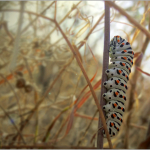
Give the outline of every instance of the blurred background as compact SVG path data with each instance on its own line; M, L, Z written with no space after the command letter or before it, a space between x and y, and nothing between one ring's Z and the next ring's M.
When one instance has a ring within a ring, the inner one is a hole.
M0 2L0 97L0 139L1 145L21 145L25 144L29 145L47 143L54 146L65 147L96 147L96 135L98 128L98 112L93 98L81 70L70 49L61 33L53 20L55 19L72 45L77 48L79 58L89 78L98 98L100 94L103 56L104 38L104 1L57 1L57 4L53 1L28 1L24 2L6 1ZM124 120L119 133L116 137L112 138L113 148L127 148L132 149L142 147L147 148L150 141L149 135L150 129L150 91L150 49L149 39L123 16L117 10L110 8L110 38L119 35L130 42L135 53L134 64L129 78L126 107L126 111L124 115ZM117 5L122 7L128 14L148 30L150 29L149 1L114 1ZM104 139L104 148L108 148L108 144L106 139Z

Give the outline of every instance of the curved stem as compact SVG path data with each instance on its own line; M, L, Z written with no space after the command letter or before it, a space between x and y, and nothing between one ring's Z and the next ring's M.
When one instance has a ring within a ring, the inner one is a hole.
M112 148L112 146L109 134L107 128L104 115L103 116L103 112L100 106L96 95L89 79L83 66L81 62L79 56L78 58L77 50L78 50L75 46L73 47L64 33L61 28L57 21L54 21L59 30L66 41L73 54L77 61L80 68L81 69L84 76L87 82L90 89L96 105L98 107L99 113L102 123L104 130L105 130L107 139L108 139L109 147Z
M129 14L124 11L126 10L124 10L113 2L109 1L105 1L105 3L109 5L110 7L114 7L115 9L119 11L119 13L126 17L129 21L131 23L135 26L140 30L150 39L150 32L143 26L139 23L132 17L129 15L127 15Z

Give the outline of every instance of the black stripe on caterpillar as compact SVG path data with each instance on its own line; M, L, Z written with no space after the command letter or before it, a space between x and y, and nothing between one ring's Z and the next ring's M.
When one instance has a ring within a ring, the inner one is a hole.
M107 101L106 105L103 106L103 109L106 113L106 122L109 133L111 137L115 136L119 131L121 124L123 121L123 114L125 111L126 92L128 88L127 87L127 82L129 79L129 75L131 72L131 68L133 64L133 62L134 52L133 52L129 42L119 36L114 36L110 43L109 55L111 59L110 61L112 62L109 66L109 70L108 68L105 72L108 78L108 81L106 81L102 84L107 88L107 93L104 93L103 96L106 101ZM105 131L103 129L103 136L106 137Z

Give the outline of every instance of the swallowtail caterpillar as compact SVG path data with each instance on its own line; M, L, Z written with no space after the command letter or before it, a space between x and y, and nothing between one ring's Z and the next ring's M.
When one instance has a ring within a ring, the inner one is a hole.
M105 72L108 77L108 81L106 81L102 84L107 88L107 93L104 93L103 96L106 101L107 101L106 105L103 106L103 109L106 113L106 121L107 127L110 137L112 137L116 135L119 131L122 121L123 123L122 117L123 119L123 114L125 110L126 93L127 89L127 83L129 79L129 75L131 72L131 68L133 64L133 62L134 52L133 52L129 42L119 36L114 36L110 43L109 55L111 59L111 63L109 66L109 70L108 68ZM105 131L103 129L103 136L106 137Z

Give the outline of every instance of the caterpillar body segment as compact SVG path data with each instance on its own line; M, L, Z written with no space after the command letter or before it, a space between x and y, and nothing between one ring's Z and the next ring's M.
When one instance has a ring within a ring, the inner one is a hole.
M108 122L106 123L109 130L109 133L111 137L114 136L119 132L120 128L119 124L118 123L114 121L108 120ZM105 136L105 131L103 131L103 132Z
M112 89L111 89L106 92L108 93L104 93L103 96L106 101L117 100L124 103L126 100L126 93L121 90L115 89L116 88Z
M110 101L105 105L103 106L103 110L106 112L112 112L110 111L114 112L117 112L121 114L122 116L125 111L125 107L123 103L113 100L111 101Z
M124 70L123 69L114 67L115 68L108 69L104 72L107 74L108 78L115 77L121 78L126 82L129 80L128 73Z
M109 68L111 68L115 67L123 69L129 74L131 73L131 67L129 63L121 61L115 61L109 65Z
M126 50L121 50L123 51L118 51L110 53L109 54L109 55L111 58L116 56L120 56L121 55L134 57L134 53L131 49L130 51Z
M121 55L123 56L112 57L110 61L113 62L120 61L123 62L121 61L126 62L130 65L130 69L132 67L133 63L133 57L129 56L128 57Z
M113 78L109 78L109 80L104 82L103 85L106 87L104 88L110 89L114 88L123 90L125 93L126 91L128 88L127 89L127 84L123 79L115 77L111 77Z
M117 112L113 111L115 112L112 111L110 113L109 111L106 115L106 120L111 120L117 122L121 125L121 124L123 121L123 115L121 113Z

